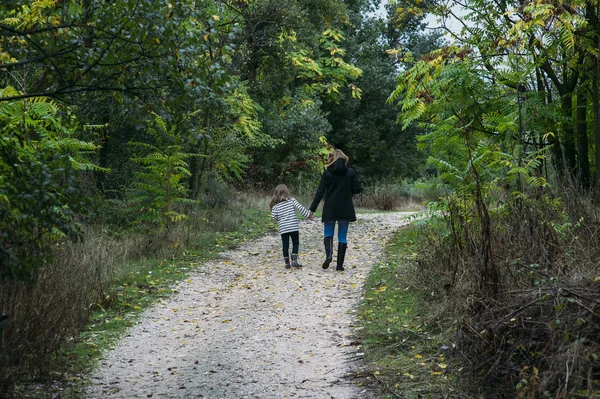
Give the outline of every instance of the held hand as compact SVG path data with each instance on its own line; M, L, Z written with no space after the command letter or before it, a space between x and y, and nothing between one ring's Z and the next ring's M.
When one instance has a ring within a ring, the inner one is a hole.
M310 211L309 214L308 218L311 219L314 217L314 212Z

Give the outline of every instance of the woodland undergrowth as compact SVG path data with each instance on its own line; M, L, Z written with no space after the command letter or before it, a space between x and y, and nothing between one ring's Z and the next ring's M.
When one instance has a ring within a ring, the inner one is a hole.
M48 384L66 380L77 383L102 351L114 343L143 310L157 300L172 294L172 286L186 277L195 265L219 252L265 232L269 224L265 195L257 194L236 195L230 190L221 194L226 201L208 206L209 197L186 211L188 218L157 234L150 234L145 230L136 231L105 223L91 224L84 228L82 240L76 243L65 241L55 246L52 261L36 269L36 275L30 281L17 281L5 280L0 283L0 307L9 315L4 328L2 357L0 361L0 397L30 397L47 391Z
M598 265L600 250L600 211L593 200L574 189L565 189L558 197L538 191L532 195L511 196L489 208L489 229L486 234L480 218L474 215L475 205L456 196L448 204L447 211L434 217L443 220L445 228L427 228L421 234L415 260L413 288L432 303L428 318L455 331L453 357L461 364L463 372L477 380L486 392L485 398L596 398L600 396L600 269Z

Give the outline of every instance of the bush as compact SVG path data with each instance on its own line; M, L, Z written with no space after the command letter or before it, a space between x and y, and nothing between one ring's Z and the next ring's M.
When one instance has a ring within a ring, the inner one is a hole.
M490 210L490 246L493 256L489 259L496 271L496 295L491 297L484 286L482 243L484 239L480 220L471 216L469 203L451 203L442 217L446 224L444 229L436 228L421 236L416 266L412 274L415 278L414 286L424 294L440 299L445 305L432 317L449 325L455 320L460 320L456 338L456 355L463 359L464 368L501 398L546 398L597 397L600 393L600 382L596 376L600 375L600 345L597 338L600 334L600 294L598 278L600 269L596 260L600 249L600 237L597 226L600 222L600 215L592 200L563 189L562 199L547 195L510 197Z
M45 377L49 374L51 360L66 343L76 338L80 329L86 324L91 310L96 306L105 306L104 302L109 296L109 284L116 275L120 266L133 257L139 256L138 250L140 238L115 240L100 229L89 228L85 234L85 241L77 244L64 243L55 249L55 255L52 262L39 268L32 282L5 280L0 283L0 309L9 316L7 326L4 330L4 346L0 360L0 380L5 382L5 389L14 382L25 377ZM59 365L53 364L54 370Z
M227 206L231 198L234 194L230 188L220 176L216 175L211 175L206 181L203 193L199 201L202 206L209 209L220 208Z
M362 208L374 209L386 211L390 211L400 209L422 209L422 203L426 201L431 201L439 199L439 189L436 180L422 180L412 181L404 180L397 183L370 183L368 180L363 183L363 192L356 197L356 205Z

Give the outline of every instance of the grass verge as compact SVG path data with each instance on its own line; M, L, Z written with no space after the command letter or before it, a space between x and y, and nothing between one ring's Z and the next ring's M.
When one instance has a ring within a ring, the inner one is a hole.
M397 232L386 248L386 261L375 266L369 276L359 310L359 334L363 347L367 372L372 379L376 380L381 391L388 398L465 398L474 397L465 390L459 374L460 366L448 356L452 348L452 337L455 326L432 321L430 316L439 298L423 298L412 285L411 271L415 266L413 262L418 246L421 227L416 223ZM452 320L451 316L444 319Z

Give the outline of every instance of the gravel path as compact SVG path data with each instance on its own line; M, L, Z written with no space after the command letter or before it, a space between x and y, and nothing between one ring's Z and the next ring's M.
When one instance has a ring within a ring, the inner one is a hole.
M365 279L370 269L382 256L383 245L394 231L406 223L407 213L360 214L358 222L351 224L345 272L335 272L335 261L327 271L320 268L324 253L322 247L322 223L316 219L300 221L300 259L305 267L285 271L282 260L280 235L274 233L234 250L223 253L220 258L199 267L188 280L181 283L173 297L146 311L129 333L105 358L92 376L86 398L334 398L373 398L375 394L360 387L350 376L361 367L359 355L352 339L353 313L359 300Z

